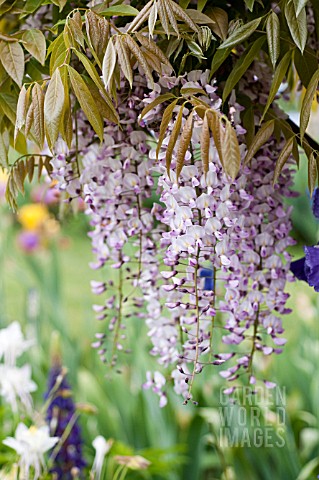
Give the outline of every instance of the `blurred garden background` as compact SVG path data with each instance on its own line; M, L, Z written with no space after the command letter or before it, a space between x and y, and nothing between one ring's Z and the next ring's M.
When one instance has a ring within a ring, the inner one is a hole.
M305 480L317 478L319 471L319 354L318 297L306 283L298 282L289 285L291 315L286 318L284 324L288 341L282 356L270 359L264 366L268 377L274 379L284 394L284 419L279 417L275 405L269 406L259 403L261 429L281 427L282 445L248 445L227 445L221 437L221 391L225 384L214 368L207 369L196 382L194 394L200 405L184 404L170 391L168 406L161 410L158 405L158 397L151 392L141 389L147 370L156 369L156 362L150 365L148 336L140 334L145 328L143 321L132 318L129 326L132 352L128 354L120 372L107 370L91 345L100 326L92 313L93 295L90 288L91 272L89 266L92 256L88 237L89 225L80 202L73 211L61 199L53 184L43 180L40 184L36 181L29 187L24 198L19 198L19 213L14 215L1 196L0 233L0 328L15 320L19 322L27 336L35 339L35 344L25 356L33 368L33 379L39 387L34 395L35 406L42 404L53 350L59 348L75 402L79 405L80 421L85 442L84 455L88 464L92 464L94 453L92 441L98 434L114 441L105 463L102 479L115 478L115 455L141 455L151 463L145 471L128 470L127 479L141 478L157 480L211 480L215 479L266 480ZM304 195L294 200L294 235L301 244L317 244L317 224L312 214L310 198L305 195L307 188L307 168L304 160L295 176L295 188ZM0 409L1 441L10 433L9 409L3 402ZM0 462L4 466L15 453L2 446ZM318 112L314 112L310 133L317 137ZM301 248L292 247L295 260L303 255ZM240 427L236 414L231 420L234 431ZM251 406L245 405L248 420ZM1 186L2 190L6 180L2 175ZM253 422L245 422L253 430Z

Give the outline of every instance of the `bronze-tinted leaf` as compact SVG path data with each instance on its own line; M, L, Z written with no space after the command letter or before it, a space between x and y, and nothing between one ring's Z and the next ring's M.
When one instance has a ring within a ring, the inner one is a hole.
M152 53L156 55L162 63L169 67L172 71L172 67L169 61L166 57L162 50L158 47L154 41L141 34L137 32L136 31L135 35L138 40L141 44L141 45Z
M153 78L152 73L146 60L141 50L138 45L133 38L129 35L125 35L125 41L128 47L133 54L144 71L146 76L150 82L153 87L154 82Z
M228 26L228 15L226 11L218 7L211 7L205 12L207 16L209 16L214 22L214 23L211 27L211 28L215 34L219 36L223 41L227 38Z
M167 11L166 11L164 2L159 1L157 2L158 12L159 18L163 28L169 40L170 36L169 20L168 18ZM179 37L179 32L178 35Z
M178 100L179 99L176 99L169 105L166 108L163 114L161 123L160 128L159 137L157 142L156 155L157 159L165 136L168 125L172 118L174 108L176 107Z
M287 71L289 65L291 60L292 50L288 50L279 63L275 71L274 76L271 87L267 103L264 110L261 120L262 122L270 106L274 100L279 89L286 75Z
M191 141L193 128L193 110L188 117L183 128L180 138L177 150L176 157L176 178L178 182L178 180L184 164L185 158L186 153L189 147Z
M182 126L182 122L184 105L183 104L180 108L179 112L176 119L174 123L173 129L170 135L170 136L166 152L166 165L168 176L170 175L170 170L173 151L177 141Z
M21 89L24 73L24 67L25 67L23 51L21 45L17 42L12 43L8 42L0 41L0 59L3 66L9 75L19 86Z
M99 66L101 66L100 61L102 61L109 38L110 29L108 21L104 18L98 15L91 10L87 10L85 16L86 14L86 30L89 43L90 46L95 59L96 59Z
M61 77L59 67L54 72L50 81L47 91L45 95L44 108L44 115L45 125L46 131L50 146L53 147L57 139L59 131L59 127L61 120L63 112L65 95L64 94L64 86Z
M148 26L149 34L152 38L153 36L154 30L158 14L157 5L157 1L156 3L155 1L150 10L148 20Z
M251 144L247 152L244 163L245 165L249 163L255 155L260 149L269 139L273 133L274 131L274 124L275 124L274 120L270 120L262 125L257 134L253 139Z
M0 135L0 166L5 169L8 165L8 161L9 141L9 132L5 129Z
M208 172L209 168L209 160L210 138L210 134L207 116L207 113L204 117L201 133L200 145L201 151L201 156L203 165L203 169L205 174Z
M171 0L158 0L158 3L162 3L164 11L165 9L167 16L167 17L171 26L177 35L178 37L179 35L179 31L176 18L175 19L175 14L173 9Z
M124 75L127 79L129 83L131 88L132 88L133 80L133 73L130 60L130 53L124 39L124 35L117 35L115 38L115 46L117 53L119 63L122 71Z
M94 100L86 84L80 74L76 70L69 66L68 67L69 76L72 86L73 90L76 96L83 111L87 117L93 128L102 142L103 136L104 131L103 126L103 122L100 113Z
M317 171L317 163L313 152L312 152L308 160L308 185L311 198L312 197L316 184L317 176L318 172Z
M27 171L29 182L32 182L33 177L34 173L35 164L35 160L33 156L29 157L28 156L26 167L27 167Z
M281 152L277 160L275 169L274 173L273 184L275 184L276 183L283 168L285 164L291 156L293 148L293 137L291 137L286 143Z
M305 133L309 122L312 104L315 95L318 87L319 77L319 68L312 77L310 81L303 100L301 109L300 114L300 136L302 141Z
M225 119L226 124L225 127L225 133L223 137L222 146L224 164L223 166L226 174L230 176L234 180L239 172L241 159L239 146L237 136L235 131L228 119Z
M28 136L33 123L34 117L34 105L32 101L27 112L25 124L25 137L27 138Z
M27 110L27 89L26 91L24 84L21 89L19 94L17 106L16 119L14 135L14 142L16 141L17 135L20 130L23 126L25 122Z
M182 7L173 1L171 0L165 0L169 2L170 6L174 13L177 17L184 21L184 23L188 25L191 29L192 30L197 33L199 30L198 26L196 24L185 11Z
M142 9L139 13L134 19L132 23L130 25L127 31L128 33L136 31L148 18L150 13L150 10L154 2L154 0L150 0Z
M44 126L44 95L43 91L40 86L36 83L33 88L32 93L33 114L34 120L33 119L34 135L36 140L41 149L43 146L45 133Z
M223 154L222 141L224 134L223 126L222 126L219 114L216 111L212 110L208 110L206 116L207 114L207 118L208 124L213 136L215 146L217 150L221 164L224 168L224 161Z
M110 38L107 47L103 60L102 70L104 85L105 83L105 88L108 88L112 79L116 63L117 54L113 43L113 38Z

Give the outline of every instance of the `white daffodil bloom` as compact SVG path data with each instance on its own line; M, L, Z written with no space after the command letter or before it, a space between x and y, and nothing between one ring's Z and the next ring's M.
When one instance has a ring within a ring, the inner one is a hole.
M40 477L42 469L44 465L44 453L51 449L58 441L60 437L50 437L49 428L47 425L38 428L34 426L28 428L24 423L19 423L15 433L15 437L8 437L2 443L15 450L20 457L19 464L21 471L21 477L27 480L30 478L30 468L34 469L33 476L34 480L38 479Z
M3 357L5 364L13 366L15 365L16 359L35 342L32 340L25 340L19 323L16 320L7 327L0 330L0 361Z
M93 464L92 469L93 478L96 480L100 479L104 461L106 455L112 447L113 441L111 438L107 442L103 436L99 435L93 440L92 444L96 452Z

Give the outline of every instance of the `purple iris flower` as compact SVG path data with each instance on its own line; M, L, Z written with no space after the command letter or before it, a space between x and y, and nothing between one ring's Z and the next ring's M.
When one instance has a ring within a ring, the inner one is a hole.
M200 277L204 278L204 283L203 290L210 290L208 291L214 290L214 269L212 268L202 268L200 271Z
M319 245L314 246L304 246L305 257L291 263L291 267L290 268L297 279L306 281L310 286L314 287L315 291L319 293ZM315 217L319 220L319 188L316 188L313 195L313 199L312 210Z
M48 407L46 419L49 426L53 434L60 437L64 434L66 428L70 428L69 434L55 457L53 466L51 472L57 480L72 480L74 476L73 472L77 471L78 478L83 478L82 473L86 463L83 457L82 449L83 443L80 427L78 421L73 421L76 411L75 404L71 395L72 394L70 386L64 376L57 390L56 389L58 378L61 374L62 370L61 366L57 364L52 367L49 374L48 389L45 398L49 399L52 392L55 392Z
M313 213L315 217L315 218L319 220L319 188L316 188L313 194L312 209Z

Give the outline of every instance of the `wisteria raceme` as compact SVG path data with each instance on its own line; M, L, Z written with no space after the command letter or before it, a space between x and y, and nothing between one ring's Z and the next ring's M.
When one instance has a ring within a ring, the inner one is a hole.
M283 196L290 196L291 174L289 167L283 171L275 188L272 186L273 174L272 167L282 148L282 144L277 145L272 138L235 182L231 182L222 171L215 147L211 145L211 162L209 172L204 176L200 159L195 159L199 141L197 133L201 120L196 118L191 147L193 155L188 152L178 187L171 172L170 177L162 165L163 175L158 182L162 190L161 200L166 206L161 221L169 226L168 231L163 233L161 244L166 253L164 263L172 269L161 273L169 282L161 288L167 292L166 305L172 314L148 320L153 346L152 353L159 355L159 363L167 365L169 357L177 366L172 375L175 381L175 389L189 401L194 377L207 364L221 365L235 356L236 363L220 374L229 380L238 379L240 369L248 373L252 385L256 380L252 372L253 358L256 351L260 351L265 355L281 352L285 340L277 336L283 332L279 314L290 313L285 306L288 295L284 293L286 280L292 280L289 270L290 257L285 249L294 242L289 236L291 226L289 218L290 210L282 205ZM245 341L247 353L243 354L242 348L230 353L219 353L213 341L213 327L216 321L225 332L222 339L225 345L238 345ZM219 105L212 86L206 84L204 74L192 71L193 88L206 88L216 109ZM148 380L146 386L151 387L158 393L159 387L154 376L153 384ZM274 344L270 346L264 338L265 333L272 337ZM244 133L239 125L235 125L238 135ZM232 108L233 121L239 112ZM217 297L219 288L225 298ZM245 145L241 145L242 153L246 152ZM181 345L177 345L178 338L182 338ZM232 393L234 386L225 392ZM173 356L168 357L168 352L173 352ZM206 360L200 357L207 353ZM266 382L266 386L272 386L271 382Z
M125 351L125 320L131 317L145 318L152 344L151 354L157 357L162 371L169 371L167 376L159 372L149 373L144 387L153 389L160 397L160 406L167 404L166 381L171 376L175 390L187 403L192 397L192 387L196 376L207 365L231 365L219 373L227 380L234 381L244 372L252 385L256 380L253 359L258 352L266 356L281 351L285 341L280 335L283 331L280 316L289 312L285 305L288 296L284 291L286 281L293 280L289 270L290 257L286 250L293 242L290 236L290 208L283 205L283 198L291 195L291 170L289 162L279 177L277 185L273 187L273 166L284 144L271 138L233 181L223 171L214 142L210 141L210 160L208 172L204 173L200 151L201 117L194 113L192 137L178 181L175 174L176 148L173 152L170 173L166 169L166 150L179 109L183 108L183 124L190 112L186 107L176 106L157 161L155 148L150 148L150 139L158 136L157 118L162 115L161 105L150 111L140 120L139 115L143 107L159 95L182 86L192 89L201 89L198 98L217 113L221 105L214 82L208 82L209 72L194 71L183 77L162 77L152 92L143 77L136 76L131 93L127 94L125 81L119 99L120 126L106 124L103 146L97 145L85 122L78 121L80 135L78 155L71 154L71 163L61 147L54 161L55 175L63 189L72 197L83 196L93 229L90 233L95 260L91 265L92 269L111 268L116 272L111 279L91 282L94 294L108 296L104 302L93 306L99 320L107 320L109 333L102 328L92 346L97 349L102 361L115 365L119 351ZM248 73L242 81L242 89L261 104L267 103L260 84L271 82L271 73L258 71ZM240 121L241 106L232 97L229 115L238 136L242 159L246 152L244 131ZM156 184L159 201L152 197ZM108 335L112 337L112 346L109 350ZM235 385L225 391L231 394Z
M90 233L93 251L97 260L91 263L92 269L100 269L108 262L118 274L116 279L105 282L95 281L91 282L93 292L99 295L105 292L109 296L103 304L93 306L99 320L108 319L108 329L113 335L113 346L110 353L106 352L105 345L106 332L97 334L97 340L91 345L97 349L103 361L115 365L118 351L124 350L123 343L125 336L125 318L133 315L133 311L140 310L144 303L144 299L138 295L138 288L143 272L150 268L153 258L150 252L156 245L147 235L153 230L153 220L150 207L144 206L144 201L151 196L154 181L150 171L152 163L147 154L149 150L146 133L138 126L137 117L143 106L142 101L147 85L142 77L136 76L134 88L127 100L125 93L123 103L119 100L119 112L122 126L106 125L103 145L98 147L83 131L86 125L78 125L81 139L78 146L81 151L81 174L76 175L77 165L73 162L67 162L64 152L58 153L54 161L55 176L59 181L61 187L67 191L71 198L82 193L93 230ZM123 92L127 85L123 81Z

